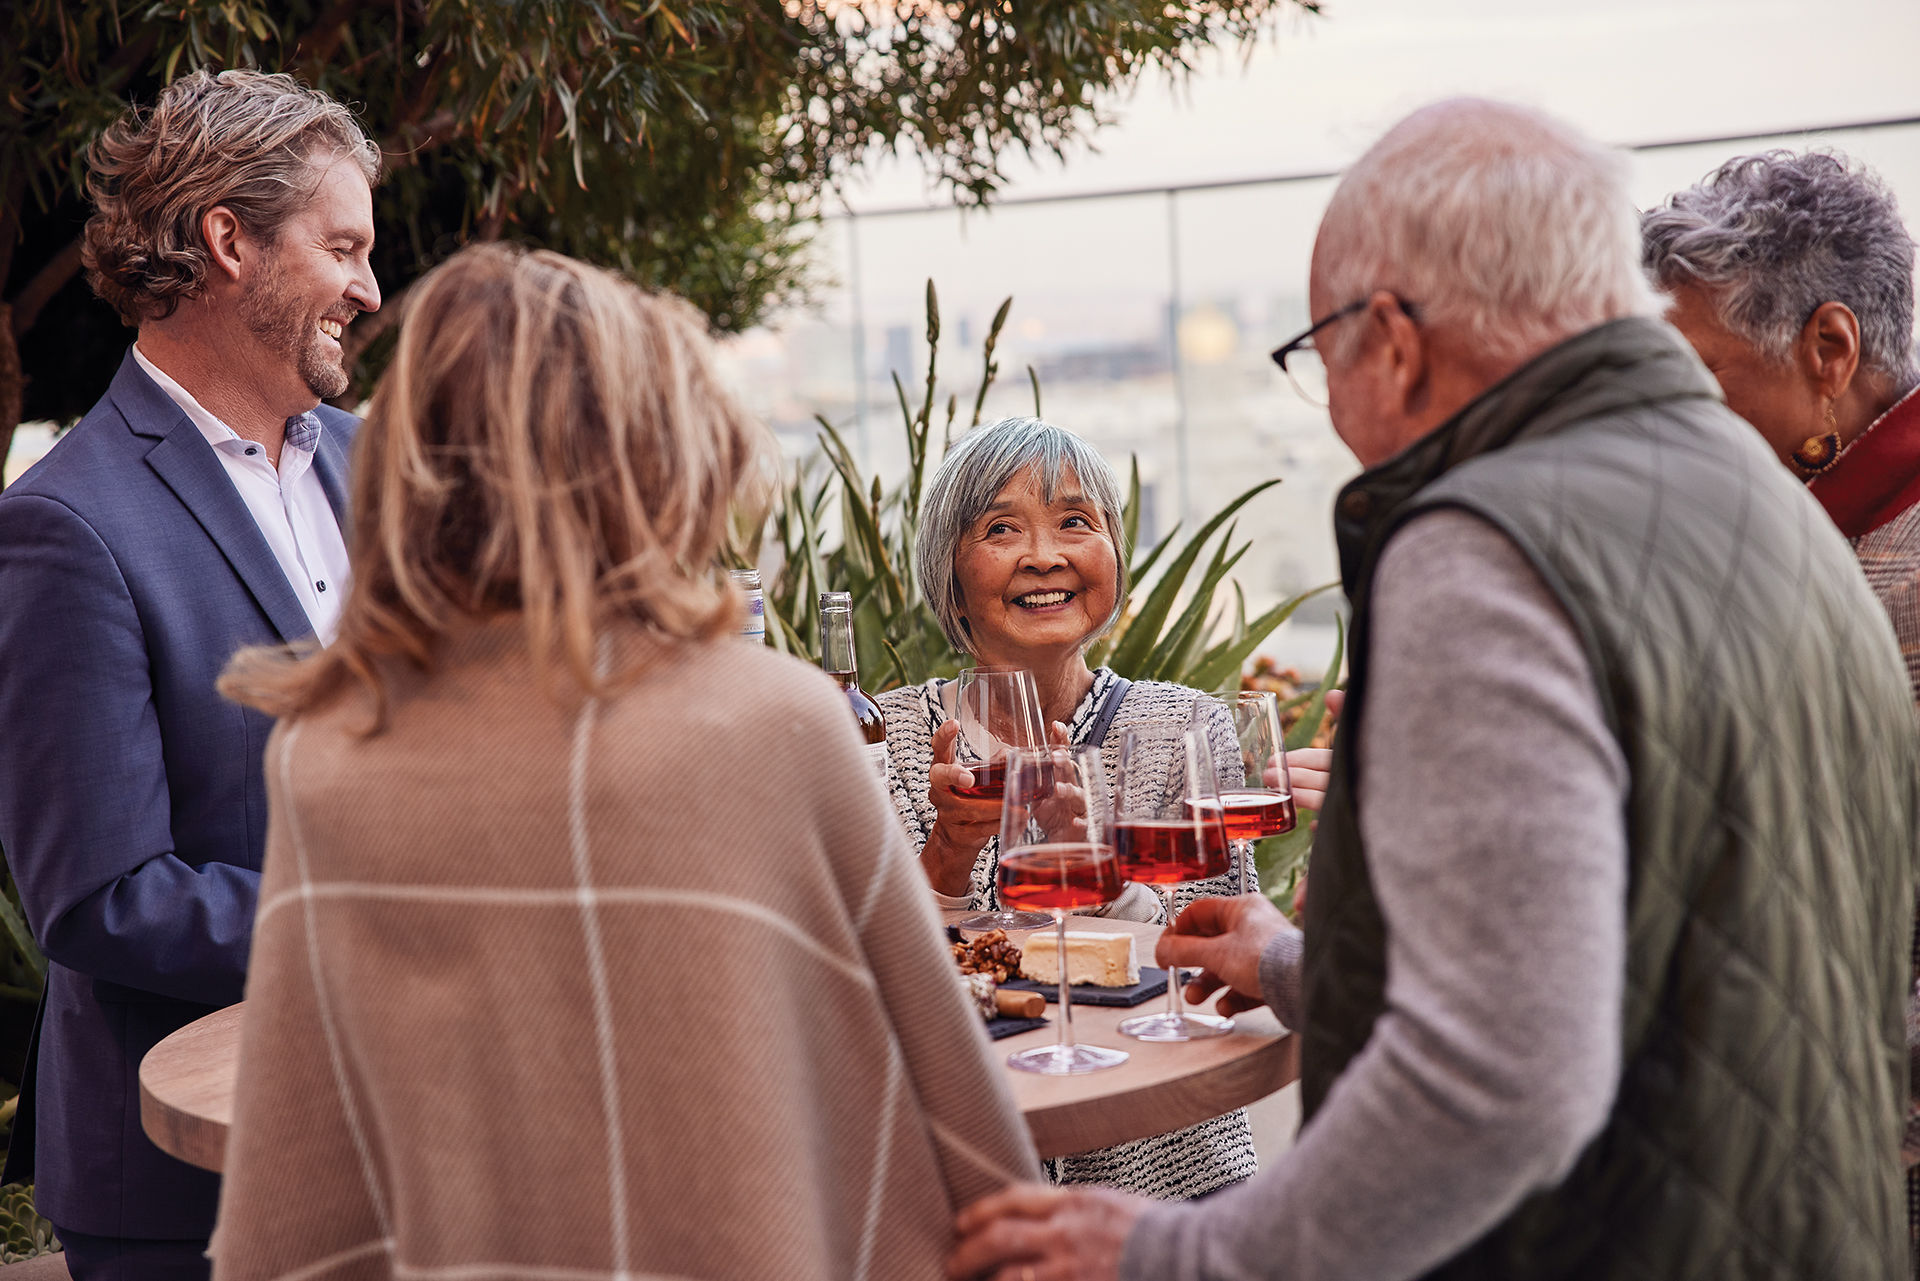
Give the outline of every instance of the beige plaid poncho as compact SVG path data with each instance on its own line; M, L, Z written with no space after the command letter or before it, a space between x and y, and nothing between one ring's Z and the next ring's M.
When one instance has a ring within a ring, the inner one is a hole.
M359 738L367 707L355 696L278 729L267 753L271 815L227 1174L213 1249L216 1278L818 1278L937 1278L958 1206L1039 1169L976 1016L963 1003L926 888L863 756L840 691L797 662L737 641L656 651L636 633L621 637L614 658L647 657L641 677L612 697L560 707L537 690L516 621L501 621L459 639L432 678L406 677L386 733Z

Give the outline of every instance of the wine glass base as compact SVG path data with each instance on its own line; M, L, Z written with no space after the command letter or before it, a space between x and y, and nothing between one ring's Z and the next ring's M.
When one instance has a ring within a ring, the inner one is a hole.
M1065 1045L1055 1044L1021 1051L1008 1055L1007 1065L1014 1070L1049 1075L1064 1075L1085 1073L1117 1067L1129 1058L1128 1052L1103 1047L1083 1044Z
M1234 1028L1233 1020L1210 1015L1163 1013L1127 1019L1117 1026L1122 1035L1149 1042L1183 1042L1230 1034Z
M955 923L960 930L985 932L994 930L1011 931L1033 930L1053 926L1053 917L1043 912L1006 910L993 912L981 912L961 919Z

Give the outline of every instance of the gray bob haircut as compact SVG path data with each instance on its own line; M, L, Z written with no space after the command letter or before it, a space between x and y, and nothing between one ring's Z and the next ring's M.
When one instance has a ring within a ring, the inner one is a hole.
M1628 188L1625 156L1536 110L1483 99L1444 100L1415 112L1389 130L1344 176L1328 206L1315 256L1332 307L1390 289L1415 308L1421 324L1463 335L1478 349L1497 358L1522 359L1604 322L1632 315L1658 316L1661 304L1640 269L1638 214ZM1357 338L1358 326L1348 326L1333 339L1336 348Z
M1871 171L1838 153L1775 150L1731 159L1692 188L1676 193L1642 216L1645 268L1662 288L1702 286L1725 326L1774 362L1785 363L1812 312L1826 302L1839 301L1851 309L1861 323L1861 363L1906 385L1913 379L1914 240L1903 223L1894 197Z
M972 642L963 624L963 611L954 562L963 537L1011 480L1030 467L1038 467L1044 495L1051 501L1057 495L1064 475L1070 470L1087 498L1097 507L1116 550L1117 578L1114 610L1095 635L1103 634L1119 620L1128 594L1127 550L1123 545L1122 495L1117 475L1097 450L1075 434L1033 417L1009 417L967 434L951 449L930 481L915 542L917 573L923 598L929 603L954 649L971 654Z

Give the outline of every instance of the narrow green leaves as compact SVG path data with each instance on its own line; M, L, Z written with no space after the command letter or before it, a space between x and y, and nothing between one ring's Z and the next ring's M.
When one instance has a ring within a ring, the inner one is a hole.
M1259 483L1244 492L1208 521L1171 562L1126 628L1110 657L1110 664L1120 675L1131 675L1147 661L1192 567L1212 535L1236 512L1257 495L1279 483L1276 478Z

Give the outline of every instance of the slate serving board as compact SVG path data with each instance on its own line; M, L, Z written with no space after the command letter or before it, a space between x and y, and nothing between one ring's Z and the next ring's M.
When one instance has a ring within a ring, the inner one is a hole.
M1000 1040L1045 1026L1050 1022L1045 1018L1033 1018L1029 1019L1009 1018L1004 1016L983 1022L991 1040Z
M1075 1004L1102 1006L1134 1006L1165 993L1167 985L1167 971L1159 967L1142 966L1140 983L1127 987L1107 987L1082 984L1073 985L1070 990ZM1015 978L999 985L1004 990L1043 992L1050 1003L1057 1003L1058 989L1056 984L1042 984L1026 978Z

